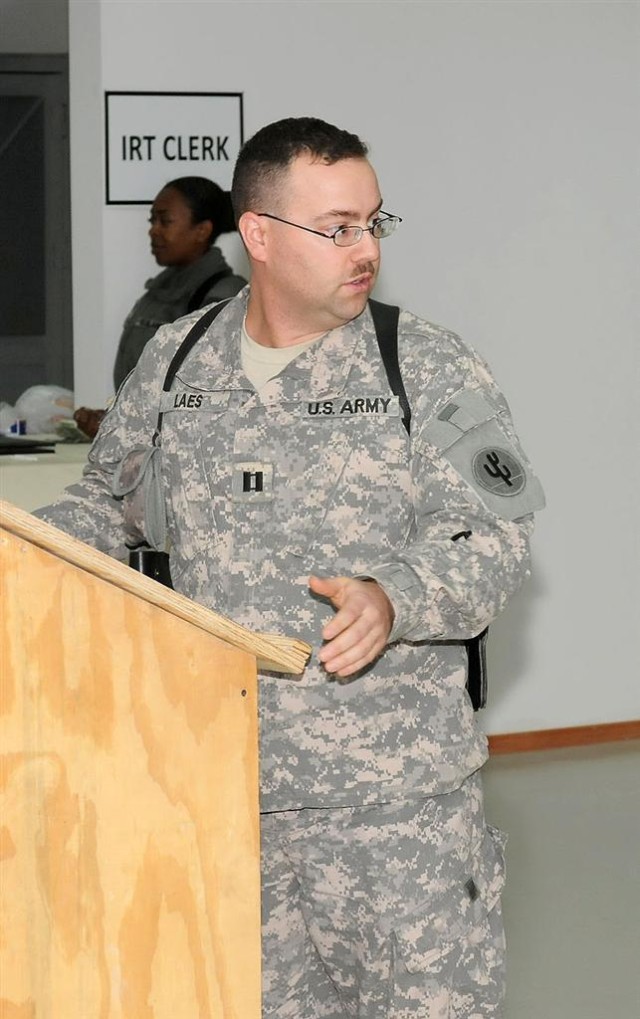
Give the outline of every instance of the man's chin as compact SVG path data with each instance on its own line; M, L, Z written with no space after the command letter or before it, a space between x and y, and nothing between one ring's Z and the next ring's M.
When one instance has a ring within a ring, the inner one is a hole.
M345 294L344 306L349 310L348 318L349 320L360 315L366 306L374 284L369 285L369 286L357 289L353 288Z
M368 295L361 294L356 301L353 296L348 300L344 300L340 302L336 302L331 310L331 323L327 319L326 329L330 329L339 328L358 318L363 312L367 303Z

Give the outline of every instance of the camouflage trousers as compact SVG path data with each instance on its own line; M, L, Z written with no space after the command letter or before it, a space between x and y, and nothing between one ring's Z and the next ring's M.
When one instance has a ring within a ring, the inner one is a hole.
M275 812L261 816L263 928L263 1019L497 1019L503 1015L504 979L504 941L500 897L504 879L503 834L485 825L480 777L475 774L453 793L409 802L362 807Z

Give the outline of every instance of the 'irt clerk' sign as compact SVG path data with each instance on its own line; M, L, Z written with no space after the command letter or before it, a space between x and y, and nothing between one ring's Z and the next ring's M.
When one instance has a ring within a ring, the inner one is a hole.
M226 190L230 189L235 161L243 141L242 93L182 93L106 92L105 96L106 110L106 204L150 204L164 185L171 179L193 175L209 177Z

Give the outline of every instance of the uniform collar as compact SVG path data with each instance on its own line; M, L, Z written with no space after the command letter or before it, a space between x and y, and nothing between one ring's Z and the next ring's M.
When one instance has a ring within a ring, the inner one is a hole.
M287 365L284 370L260 392L265 403L279 403L300 398L301 387L310 399L320 399L342 393L347 383L356 348L363 334L373 328L368 306L362 314L350 322L327 333ZM224 308L195 347L179 370L178 375L182 382L197 389L214 390L253 389L241 367L241 332L250 290L248 285Z
M185 266L169 266L157 275L147 280L144 286L147 290L164 298L175 295L180 296L185 290L196 287L211 276L228 268L227 262L219 249L214 245L197 261Z

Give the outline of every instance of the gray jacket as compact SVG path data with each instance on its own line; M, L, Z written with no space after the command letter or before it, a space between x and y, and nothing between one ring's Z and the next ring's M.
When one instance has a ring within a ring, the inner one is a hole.
M145 282L145 292L138 300L125 320L114 364L114 385L116 391L129 373L135 366L146 344L161 325L171 322L197 308L235 296L247 284L245 279L232 273L220 250L214 246L193 264L180 267L169 267ZM200 295L196 305L192 304L193 297L209 278L226 271L228 275L218 279Z
M92 448L83 481L39 515L113 555L121 551L126 529L144 532L147 524L128 497L113 496L114 478L123 462L135 471L155 429L159 407L164 411L162 431L153 460L168 531L174 585L179 591L253 629L299 636L316 648L302 679L260 676L261 788L262 810L369 803L451 791L483 763L487 751L465 690L466 651L460 643L493 621L528 574L532 512L543 505L542 492L515 435L508 407L484 362L455 335L402 311L399 329L400 364L413 414L411 437L403 429L398 401L390 394L369 311L307 348L257 394L243 374L239 342L248 289L224 309L181 367L171 392L161 395L165 369L198 313L159 330L105 418ZM333 608L308 591L308 574L372 576L383 585L395 607L395 624L387 649L365 672L345 682L327 676L316 657L322 627Z

